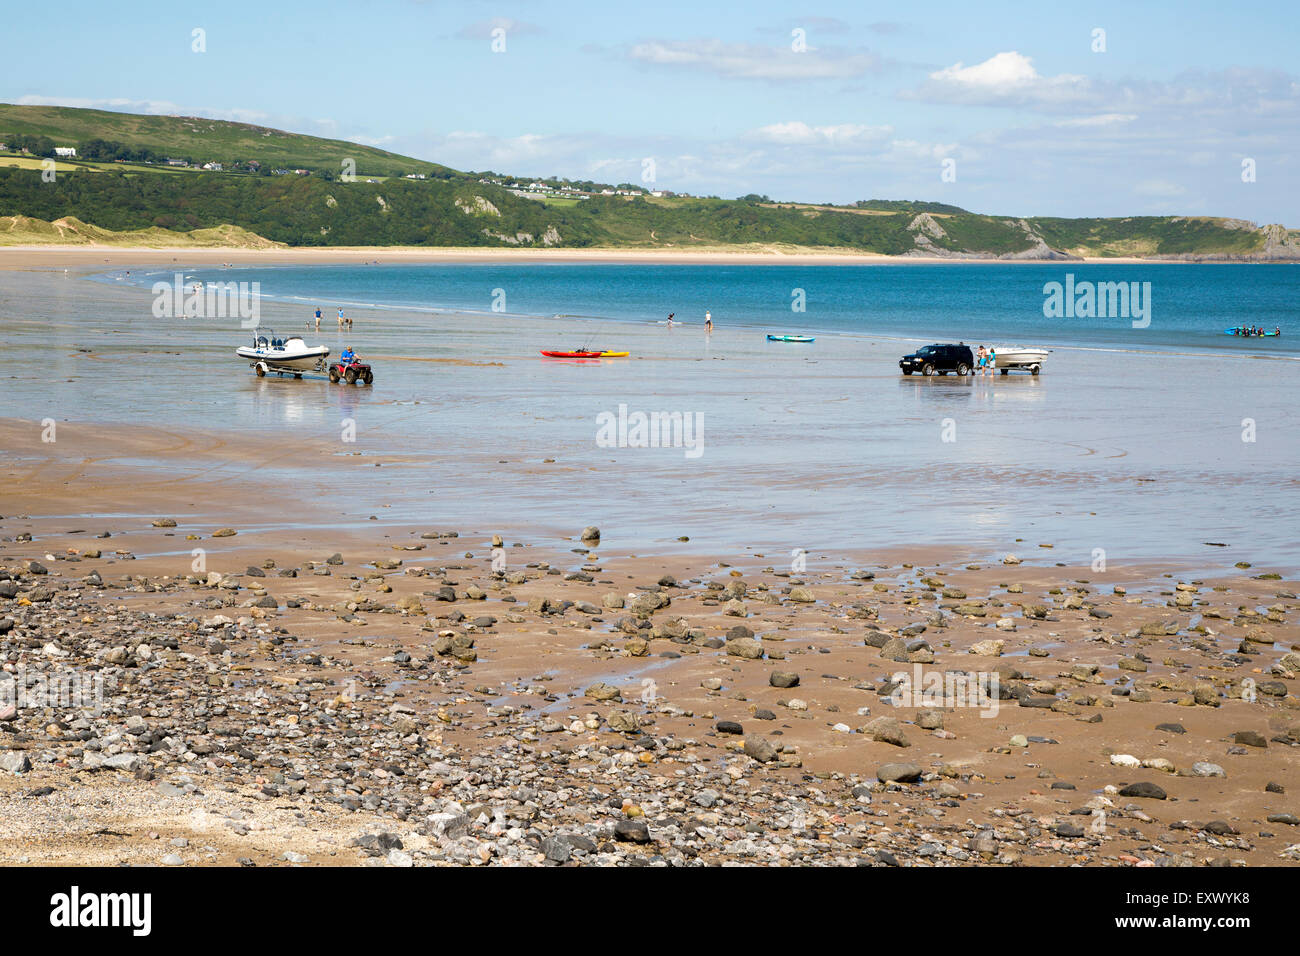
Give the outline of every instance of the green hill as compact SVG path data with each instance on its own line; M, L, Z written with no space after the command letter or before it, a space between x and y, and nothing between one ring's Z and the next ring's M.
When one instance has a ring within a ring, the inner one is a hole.
M354 160L358 176L401 176L411 172L440 177L461 175L447 167L342 140L331 140L242 123L187 117L130 114L77 108L0 104L0 143L17 134L48 137L59 146L79 146L96 139L149 149L162 157L189 158L198 163L219 162L230 168L254 160L264 166L339 171L345 158Z
M945 203L866 199L849 206L780 202L752 194L737 200L680 196L603 195L599 184L585 183L588 197L552 192L526 195L471 174L361 145L229 122L53 107L0 105L0 141L25 147L26 155L0 155L0 217L13 217L11 231L51 237L75 232L80 242L121 242L123 233L172 245L188 236L209 244L219 235L237 236L241 243L266 241L294 246L441 246L609 248L679 250L731 248L829 251L958 258L1066 259L1081 256L1300 260L1300 236L1283 228L1212 217L1135 217L1108 219L1011 218L977 214ZM43 182L38 155L57 146L77 146L83 156L60 164L54 184ZM159 165L170 157L222 163L225 171L199 171ZM356 180L340 179L344 159L356 162ZM272 175L275 169L311 169L311 175ZM57 224L77 222L72 232Z

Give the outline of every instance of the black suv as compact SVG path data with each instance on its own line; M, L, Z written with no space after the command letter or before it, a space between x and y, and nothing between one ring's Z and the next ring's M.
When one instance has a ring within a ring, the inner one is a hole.
M917 371L928 376L945 374L950 371L962 376L971 374L974 363L972 350L964 344L935 344L922 347L914 353L904 356L899 362L899 366L905 376Z

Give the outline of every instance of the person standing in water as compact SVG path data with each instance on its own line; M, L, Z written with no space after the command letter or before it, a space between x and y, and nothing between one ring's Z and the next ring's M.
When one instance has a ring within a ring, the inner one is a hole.
M713 324L710 311L706 310L705 325L705 329L706 333L712 332L713 328Z
M673 320L676 313L669 313L667 320L667 324L670 328L673 324Z
M344 312L341 306L338 310L337 319L339 329L342 330L344 323Z

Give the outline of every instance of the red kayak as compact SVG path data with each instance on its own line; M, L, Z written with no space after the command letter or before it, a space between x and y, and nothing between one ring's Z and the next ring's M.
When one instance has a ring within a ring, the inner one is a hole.
M580 358L623 357L627 356L628 352L583 350L573 351L554 351L542 350L541 354L547 357Z

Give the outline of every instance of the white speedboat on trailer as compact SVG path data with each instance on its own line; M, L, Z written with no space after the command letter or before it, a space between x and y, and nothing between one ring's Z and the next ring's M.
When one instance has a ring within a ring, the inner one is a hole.
M1025 369L1035 376L1040 373L1042 365L1050 352L1046 349L1022 347L1010 347L994 346L996 355L995 366L1004 376L1011 369Z
M290 373L298 377L305 371L324 371L330 349L326 346L309 346L301 336L296 335L280 336L271 329L263 327L255 330L252 346L238 347L236 352L239 357L248 361L259 377L271 371L281 374Z

